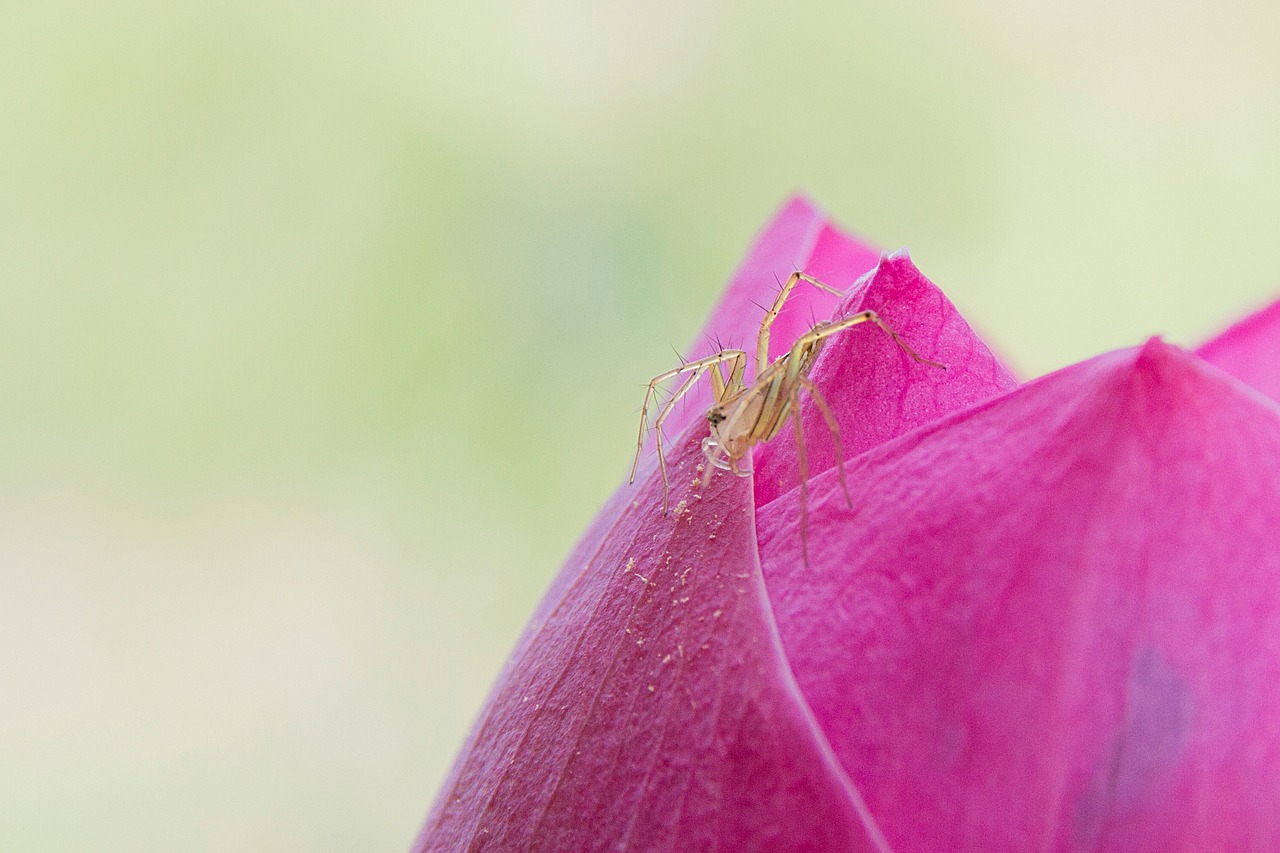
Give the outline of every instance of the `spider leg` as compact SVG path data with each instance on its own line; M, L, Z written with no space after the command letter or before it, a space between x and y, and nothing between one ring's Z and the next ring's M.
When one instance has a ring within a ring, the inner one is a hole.
M757 341L756 358L756 375L761 374L768 362L768 348L771 326L781 311L786 300L797 283L804 281L824 291L842 297L843 292L797 270L790 276L779 292L771 308L767 310L762 321Z
M800 495L799 506L799 528L802 550L802 557L804 565L808 568L807 533L807 510L808 490L807 486L808 474L807 461L801 423L798 413L799 402L798 390L792 390L791 401L793 415L792 420L796 440Z
M815 384L807 376L799 375L799 381L808 391L811 397L823 415L831 433L835 449L838 478L848 506L852 509L852 502L848 491L843 463L843 456L840 438L839 424L827 402ZM798 409L793 416L797 429L799 429L799 414Z
M867 310L854 315L838 320L813 330L798 338L792 348L792 355L818 342L850 327L866 322L871 322L891 337L898 346L910 357L917 362L943 370L947 369L947 365L924 358L918 353L873 310Z
M664 488L663 510L665 515L669 486L662 446L661 426L676 404L690 389L703 371L713 371L713 384L717 389L717 399L721 398L726 390L733 388L735 382L741 384L742 365L747 355L741 350L724 350L713 355L690 362L656 376L648 384L642 407L636 453L628 482L634 483L648 422L648 409L658 386L670 379L683 374L691 374L661 410L655 423L657 452ZM727 383L717 366L732 361L730 377Z
M743 377L746 358L745 352L738 350L721 350L721 354L731 354L728 378L724 374L724 362L717 363L708 371L712 381L714 399L719 402L744 387Z
M702 374L700 371L692 374L681 385L679 390L672 394L671 398L658 414L658 419L653 422L653 441L658 449L658 466L662 471L662 514L667 515L667 498L671 491L671 487L667 480L667 460L662 451L662 425L676 408L676 402L685 395ZM715 376L716 370L714 365L708 365L706 369Z

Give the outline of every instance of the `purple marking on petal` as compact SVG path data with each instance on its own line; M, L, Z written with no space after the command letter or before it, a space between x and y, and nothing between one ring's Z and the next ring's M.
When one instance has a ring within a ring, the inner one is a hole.
M1140 348L1101 355L891 440L850 461L853 508L848 508L830 469L812 482L808 569L799 558L796 494L783 495L756 514L762 565L784 648L814 715L897 853L932 850L1255 850L1280 848L1280 517L1280 413L1190 354L1155 340Z

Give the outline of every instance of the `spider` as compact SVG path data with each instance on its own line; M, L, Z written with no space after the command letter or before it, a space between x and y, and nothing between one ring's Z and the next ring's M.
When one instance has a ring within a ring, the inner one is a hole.
M799 392L803 386L826 420L834 442L839 481L848 503L852 505L845 480L838 422L822 394L808 375L827 338L863 322L873 322L916 362L945 370L947 366L922 357L874 311L867 310L845 318L817 323L772 363L768 362L769 331L794 287L801 281L840 297L842 292L800 271L790 276L761 321L756 344L754 380L748 385L743 377L748 353L740 349L726 349L657 375L649 382L643 403L637 448L629 482L634 483L648 422L648 409L659 385L677 376L689 374L660 411L653 425L663 486L663 515L668 513L669 485L663 450L663 423L704 372L711 378L715 402L705 415L710 430L701 447L711 466L743 477L752 472L740 464L755 444L773 439L799 407ZM800 529L804 558L807 565L806 525L807 521L807 465L799 418L794 418L800 483ZM713 468L707 467L702 483L704 489Z

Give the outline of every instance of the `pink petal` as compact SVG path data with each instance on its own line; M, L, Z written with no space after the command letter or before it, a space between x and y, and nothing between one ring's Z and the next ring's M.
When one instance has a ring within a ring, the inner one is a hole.
M841 318L874 309L922 357L948 365L945 371L915 362L882 331L870 323L854 326L829 339L810 375L836 415L844 457L851 458L913 428L1017 386L1017 382L980 339L941 291L920 273L905 252L882 258L871 274L860 281L834 315ZM784 492L797 487L799 481L797 447L793 431L789 426L770 443L758 447L755 453L756 503L761 508ZM835 466L835 448L828 425L819 409L802 393L801 422L810 477ZM824 254L814 254L806 268L841 289L855 283Z
M749 482L718 475L698 499L701 424L694 424L670 458L676 507L668 518L658 512L661 484L651 476L633 502L603 521L608 527L579 573L522 640L415 846L417 850L493 849L498 850L875 850L875 836L856 794L801 701L779 647L759 572Z
M788 200L760 232L686 356L689 361L713 354L724 346L745 346L752 357L763 310L758 306L771 304L779 284L793 272L805 265L818 248L829 269L836 260L849 265L844 277L855 277L875 266L879 259L878 251L840 233L829 222L827 216L806 198L798 195ZM583 566L610 533L624 506L637 498L636 490L624 484L607 502L562 567L531 621L530 631L544 620L550 609L558 605L567 586L581 573ZM706 387L687 396L666 421L664 434L679 436L695 421L702 423L711 399ZM798 292L788 303L803 314L828 314L839 300L811 287ZM653 440L650 436L640 462L636 482L643 482L658 471ZM789 314L779 317L774 341L788 341L802 330L788 331Z
M1240 380L1275 401L1280 401L1280 300L1266 308L1239 322L1217 337L1200 347L1196 352L1200 357Z
M946 372L911 362L886 335L868 324L840 334L858 342L854 347L828 347L811 374L838 413L842 448L847 458L947 413L1015 387L1017 382L938 288L918 271L905 252L889 257L843 232L807 199L797 196L785 205L760 235L734 276L687 358L691 361L730 346L746 349L753 369L756 339L764 312L792 271L803 271L836 288L854 290L843 300L804 283L793 289L770 334L770 359L778 357L817 321L874 309L923 356L947 364ZM756 505L762 506L799 483L794 432L789 428L755 452ZM823 414L802 395L802 425L811 476L835 465L834 446ZM673 435L704 415L710 400L709 391L691 393L666 422L666 432ZM649 452L643 464L645 471L657 463Z
M759 569L749 482L718 473L700 499L696 471L709 394L706 390L668 420L667 434L685 433L670 455L675 513L665 519L659 511L661 491L652 454L646 455L637 487L616 492L571 555L520 640L418 841L417 850L476 847L568 849L882 850L878 831L802 699L781 651ZM939 293L902 258L884 263L876 284L860 291L853 301L897 311L897 321L954 362L950 372L916 370L903 377L897 350L862 341L855 365L845 355L824 368L833 376L859 371L885 378L883 388L861 380L864 423L846 427L857 450L970 401L1012 386L1012 381ZM881 261L877 252L845 236L806 200L796 198L765 229L714 312L691 358L717 351L721 342L743 345L752 355L763 309L792 270L805 269L836 286L846 287ZM808 286L796 290L774 327L772 352L776 355L819 317L829 316L839 300ZM900 390L919 381L925 391Z
M1144 347L1101 356L909 433L849 462L850 510L830 470L811 484L808 569L800 563L795 492L759 509L758 526L764 574L787 658L820 726L896 853L941 850L1259 850L1280 848L1280 483L1280 414L1177 348L1153 340Z
M764 310L773 300L781 283L796 270L812 267L817 275L829 276L833 281L852 282L880 261L880 251L842 233L829 220L826 214L804 196L796 195L787 201L758 235L686 356L689 361L715 353L724 346L745 347L753 362L755 342ZM531 629L543 621L550 609L558 605L566 588L581 572L589 555L598 549L625 505L636 499L636 490L624 484L607 502L562 567L531 621ZM771 351L783 352L795 337L809 328L811 316L827 317L840 299L809 286L796 290L774 325ZM701 424L712 398L705 379L703 388L688 395L665 422L664 434L677 437L695 421ZM639 484L658 471L652 436L648 439L636 478Z
M772 304L779 288L793 272L815 267L814 275L830 275L840 281L832 286L844 287L875 266L880 257L879 251L840 232L822 211L801 195L791 198L760 232L685 358L692 361L728 347L744 349L749 358L748 376L754 368L756 340L765 310ZM815 318L827 318L840 299L808 285L794 290L773 326L769 352L775 357L785 351L798 335L808 330ZM689 394L689 404L678 407L665 426L670 435L678 435L691 421L701 419L710 403L709 391Z

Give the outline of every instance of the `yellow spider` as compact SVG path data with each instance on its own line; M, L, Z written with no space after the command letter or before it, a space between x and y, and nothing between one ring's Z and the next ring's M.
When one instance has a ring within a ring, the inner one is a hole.
M840 297L842 292L800 271L791 275L762 320L756 344L756 366L754 380L748 386L743 378L747 355L743 349L727 349L660 374L649 381L643 405L636 453L629 482L634 483L648 420L648 408L658 385L679 375L690 374L661 409L654 423L657 452L663 485L663 514L668 512L669 482L664 459L662 426L677 404L704 372L711 376L715 402L706 415L710 432L701 444L709 465L744 477L752 472L739 464L753 446L776 436L799 406L799 388L805 388L823 415L834 439L839 481L849 501L844 473L838 422L819 390L807 376L827 338L858 324L872 322L891 337L915 362L946 370L945 365L923 358L873 311L867 310L846 318L818 323L771 363L767 362L770 328L795 285L802 281ZM807 475L805 451L798 418L795 422L801 491L801 538L807 564L807 544L805 540ZM704 488L711 472L709 467L703 479Z

